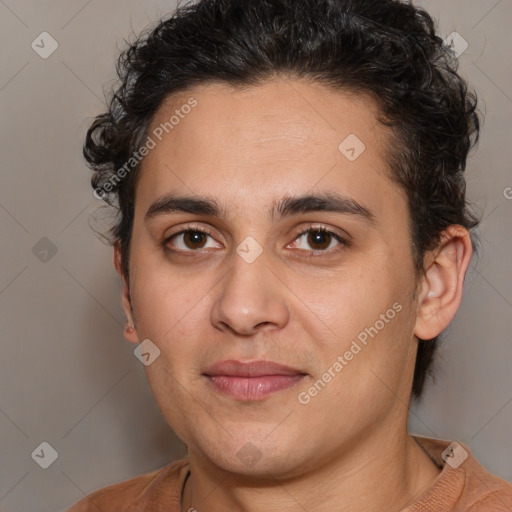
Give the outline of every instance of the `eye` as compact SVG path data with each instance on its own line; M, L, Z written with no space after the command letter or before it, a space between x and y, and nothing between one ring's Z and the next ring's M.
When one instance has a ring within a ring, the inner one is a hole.
M201 249L216 248L222 247L216 242L208 231L203 229L194 228L180 231L165 240L164 244L167 248L170 243L173 247L171 250L177 249L178 251L189 252L196 251ZM212 241L207 241L209 237Z
M331 252L330 250L335 247L348 245L345 239L336 233L323 227L311 227L299 234L299 236L294 240L295 248L302 250L310 250L324 252Z

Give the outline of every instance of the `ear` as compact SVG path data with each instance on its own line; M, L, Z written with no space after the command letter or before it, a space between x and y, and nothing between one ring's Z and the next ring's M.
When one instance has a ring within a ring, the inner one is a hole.
M418 338L426 340L436 337L447 327L454 317L460 305L462 298L464 278L472 256L472 244L468 229L458 225L452 225L443 231L438 247L428 253L425 260L427 267L424 276L419 286L417 318L414 333Z
M128 322L128 325L125 327L124 334L125 339L133 343L139 343L137 332L136 332L131 301L130 291L122 270L122 256L119 241L114 242L114 252L113 259L116 272L122 277L122 306ZM133 325L133 329L129 328Z

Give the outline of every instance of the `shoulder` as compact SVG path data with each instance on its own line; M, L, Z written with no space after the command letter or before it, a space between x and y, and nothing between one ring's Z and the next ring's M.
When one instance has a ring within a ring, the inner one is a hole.
M512 491L496 491L491 493L488 493L466 510L469 512L487 512L491 511L496 512L512 512Z
M473 458L466 472L466 483L464 493L467 497L468 507L468 512L487 512L492 510L494 512L512 512L512 484L490 473L486 470Z
M182 486L188 472L188 459L181 459L167 465L160 469L99 489L88 495L69 508L66 512L103 512L136 510L137 505L157 504L154 498L158 498L158 503L167 506L167 510L171 511L171 506L180 500Z
M442 470L432 486L410 507L403 512L418 512L444 510L452 512L512 512L512 484L488 472L478 461L465 444L443 440L414 436L419 443Z

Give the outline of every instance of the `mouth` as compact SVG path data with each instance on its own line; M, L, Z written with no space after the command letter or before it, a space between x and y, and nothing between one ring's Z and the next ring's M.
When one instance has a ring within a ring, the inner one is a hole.
M239 400L248 401L261 400L275 393L289 389L305 378L307 374L297 369L269 361L260 361L244 362L233 360L219 361L202 372L214 390L222 394Z

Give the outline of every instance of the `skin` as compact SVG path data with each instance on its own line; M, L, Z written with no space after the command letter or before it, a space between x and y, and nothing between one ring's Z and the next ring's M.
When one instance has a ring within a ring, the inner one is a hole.
M377 106L369 97L332 90L304 80L278 78L250 88L236 89L224 84L203 85L168 99L153 118L152 130L193 96L199 104L145 157L137 185L130 259L130 288L124 278L122 301L128 320L135 323L135 332L124 332L133 344L148 338L161 350L160 356L145 369L150 387L167 422L188 447L191 471L183 495L182 510L236 511L364 511L399 510L415 500L439 476L439 469L407 432L407 419L418 338L429 339L439 334L453 318L460 303L464 276L472 254L468 231L455 225L444 231L439 247L425 255L425 275L415 275L409 230L409 213L404 193L390 180L385 155L392 133L376 120ZM202 374L208 365L224 359L277 361L308 374L295 386L258 401L240 401L217 393ZM358 202L373 213L373 222L356 214L314 211L271 219L271 205L286 196L335 192ZM315 396L305 405L297 397L319 380L365 328L372 326L397 302L402 310ZM207 196L214 199L226 210L222 216L176 212L157 215L146 223L144 216L153 202L171 192L176 195ZM349 161L337 147L350 134L356 134L367 148L355 161ZM328 229L350 241L347 245L327 236L322 247L300 233L312 226ZM235 250L250 235L263 250L253 263L246 262ZM248 442L260 460L249 466L237 454ZM191 241L177 232L200 228L212 233ZM114 264L121 275L120 247L114 246Z

